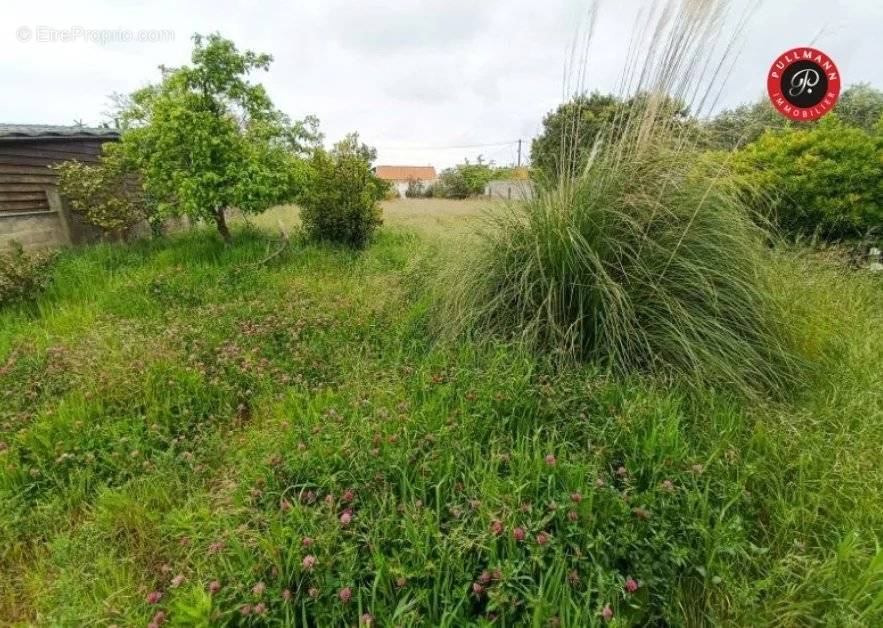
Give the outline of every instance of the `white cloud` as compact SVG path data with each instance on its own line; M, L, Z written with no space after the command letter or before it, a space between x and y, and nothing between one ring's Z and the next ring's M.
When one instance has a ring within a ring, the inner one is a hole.
M242 47L272 53L276 59L269 73L259 75L279 107L295 117L318 114L329 140L358 129L365 140L380 147L381 161L442 166L482 153L504 162L515 158L514 141L521 137L527 142L540 127L542 116L562 99L562 74L568 47L588 3L581 0L437 0L413 1L300 0L199 0L187 3L159 0L149 3L126 0L80 0L76 2L27 1L4 5L4 19L0 31L0 72L4 78L0 114L1 122L70 123L76 119L97 123L111 91L128 92L158 77L157 66L188 62L191 33L219 31ZM883 87L880 34L883 30L883 4L876 0L804 0L798 3L767 2L754 16L744 38L740 60L721 99L726 106L762 96L768 65L778 53L793 46L815 42L838 62L846 83L864 81ZM608 91L616 88L636 11L652 1L610 0L602 3L587 69L587 88ZM175 40L156 43L119 42L103 45L82 41L51 43L19 40L15 32L20 27L65 29L172 30ZM435 147L503 143L507 145L443 150Z

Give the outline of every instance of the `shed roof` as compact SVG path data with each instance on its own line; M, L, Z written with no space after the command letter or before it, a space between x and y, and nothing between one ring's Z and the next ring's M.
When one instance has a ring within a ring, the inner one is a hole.
M411 180L420 181L431 181L437 178L436 169L432 166L400 166L380 165L375 168L375 173L378 178L389 181L407 181Z
M16 124L8 124L0 123L0 141L9 140L32 139L88 139L92 138L97 139L113 140L120 138L118 129L89 127L74 125L70 126L56 125Z

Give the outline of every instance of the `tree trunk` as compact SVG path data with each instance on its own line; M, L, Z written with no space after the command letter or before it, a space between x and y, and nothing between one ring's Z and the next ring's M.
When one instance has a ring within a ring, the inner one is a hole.
M226 222L225 213L223 208L216 208L214 215L214 217L218 231L226 243L230 243L232 238Z

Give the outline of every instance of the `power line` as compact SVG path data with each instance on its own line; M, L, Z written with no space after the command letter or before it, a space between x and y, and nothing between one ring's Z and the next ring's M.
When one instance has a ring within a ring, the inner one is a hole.
M435 146L377 146L376 148L384 150L438 150L457 149L480 148L504 146L517 144L520 140L513 140L504 142L479 144L461 145Z

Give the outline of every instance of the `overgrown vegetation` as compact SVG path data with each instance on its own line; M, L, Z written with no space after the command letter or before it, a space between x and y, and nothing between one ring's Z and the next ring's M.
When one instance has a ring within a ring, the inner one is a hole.
M883 554L879 553L882 415L880 281L784 256L775 288L800 326L801 346L820 363L803 394L783 405L742 403L710 390L689 391L645 378L609 378L592 366L560 368L505 343L432 348L426 340L427 285L413 269L430 241L391 226L364 253L304 244L269 265L259 265L270 239L258 232L238 231L231 247L199 230L168 239L63 252L35 316L12 310L0 312L0 611L5 621L69 626L91 622L238 625L249 623L358 624L369 613L378 625L549 624L581 626L601 624L605 606L618 624L875 625L882 620Z
M90 223L119 236L125 236L130 228L145 220L154 220L153 207L146 197L133 167L127 163L117 144L107 144L97 164L92 165L73 160L59 163L54 168L58 174L59 191L68 201L72 209L80 214Z
M777 113L767 99L720 112L705 122L691 116L686 106L673 98L659 104L674 133L688 142L693 149L707 151L715 162L734 162L726 169L739 177L747 193L744 198L764 227L771 226L789 238L810 236L833 240L883 233L880 205L883 162L880 156L883 119L883 93L863 83L846 88L833 114L814 122L794 122ZM561 176L580 176L599 141L611 144L619 140L618 133L646 109L646 93L629 99L595 93L576 97L545 116L542 133L534 139L532 148L533 174L541 183L553 185ZM728 156L728 151L736 151L736 157Z
M592 361L620 375L638 372L672 375L695 384L721 386L752 394L786 391L795 380L798 360L767 277L773 271L762 229L756 225L725 160L703 160L694 124L685 123L680 96L696 79L687 66L680 77L639 48L635 58L648 58L647 65L633 70L637 76L636 96L615 101L596 96L560 109L545 120L547 130L556 129L562 143L549 180L542 178L538 196L492 217L481 242L452 266L439 323L445 336L515 338L541 353ZM688 59L717 24L711 7L691 11L683 5L679 11L661 12L653 40L646 47L670 46L674 59ZM583 115L582 106L594 103L602 109L594 129L582 130L597 117Z
M520 338L532 348L600 363L621 374L637 371L674 373L684 379L766 392L785 389L794 379L795 358L788 350L788 333L780 321L780 308L769 292L770 257L765 250L763 233L754 223L734 190L720 181L721 166L701 161L697 152L668 146L665 134L640 140L626 135L612 151L600 151L576 179L564 179L532 200L494 215L474 253L454 266L441 323L447 333Z
M560 177L572 177L581 174L593 152L593 148L599 141L614 142L619 139L618 132L625 127L625 120L646 108L648 95L640 94L627 98L594 92L589 95L579 94L544 117L542 131L532 142L531 155L534 177L546 185L553 185ZM655 106L662 108L662 115L672 124L696 124L689 120L687 109L684 104L673 99L656 95Z
M237 50L233 42L213 34L206 37L195 35L191 66L163 70L163 82L142 89L133 94L130 107L121 113L125 128L121 140L121 148L127 160L134 164L147 194L156 201L156 210L159 216L187 215L212 222L225 240L230 238L226 215L230 207L245 213L258 213L274 205L293 199L299 190L298 165L292 140L303 127L292 127L287 117L274 108L263 86L246 80L250 72L268 69L272 59L269 55Z
M718 113L705 126L705 140L710 147L729 150L746 146L759 139L765 131L778 131L786 129L801 130L811 129L822 121L802 122L790 120L777 112L765 97L754 103L741 105ZM873 132L877 123L883 115L883 92L863 83L858 83L847 88L843 91L835 109L838 119L848 127L855 127L868 132Z
M437 182L425 189L423 196L439 198L462 199L484 195L487 184L492 180L503 179L512 179L516 177L515 167L501 167L485 162L480 155L476 163L470 163L468 159L461 164L443 170L440 174Z
M379 202L386 195L387 185L373 174L369 159L374 159L365 153L371 149L359 143L357 135L351 135L329 153L321 149L315 150L309 166L307 183L299 199L301 207L300 218L306 234L313 239L338 243L355 248L362 248L369 242L376 228L382 223Z
M832 114L810 127L766 132L738 153L735 161L737 170L750 184L750 189L761 192L760 196L751 199L759 212L771 207L770 218L782 232L791 236L817 235L827 239L863 237L866 233L883 231L883 117L878 131L868 132L858 127L848 126Z
M536 197L522 204L492 204L483 239L438 237L426 203L414 203L424 231L380 224L379 201L389 190L369 169L376 153L353 133L326 152L314 119L288 125L244 74L269 62L218 37L197 41L193 68L177 69L133 100L152 111L121 143L165 206L213 220L227 243L198 228L168 238L63 251L54 263L17 251L0 256L0 304L29 302L0 310L0 622L19 625L405 625L409 626L780 625L873 626L883 624L883 400L881 274L849 271L778 241L749 206L776 184L754 180L756 164L787 184L806 173L809 189L819 181L808 162L833 162L830 186L872 183L870 133L830 119L816 126L764 134L742 152L708 152L706 129L681 115L681 103L705 76L688 61L703 58L723 23L716 3L673 2L648 12L653 40L629 57L649 60L631 97L593 132L564 142ZM248 223L227 228L225 212L249 183L225 172L246 162L258 188L244 211L258 212L278 194L298 192L304 237L268 258L273 239ZM476 189L494 168L481 162L450 170L463 190ZM113 176L84 170L94 181L103 216L115 216ZM798 210L822 212L794 230L838 218L823 209L837 200L807 193ZM197 165L184 167L184 151L155 144L182 140L187 128ZM879 198L866 189L853 203L864 217ZM249 121L240 126L218 107L241 107ZM168 165L144 156L150 147L168 156ZM453 257L445 282L438 284L438 266ZM433 342L440 322L450 342Z
M0 251L0 308L12 305L32 302L36 300L51 281L51 274L50 269L55 257L53 252L40 252L26 253L20 243L12 241L6 250Z

